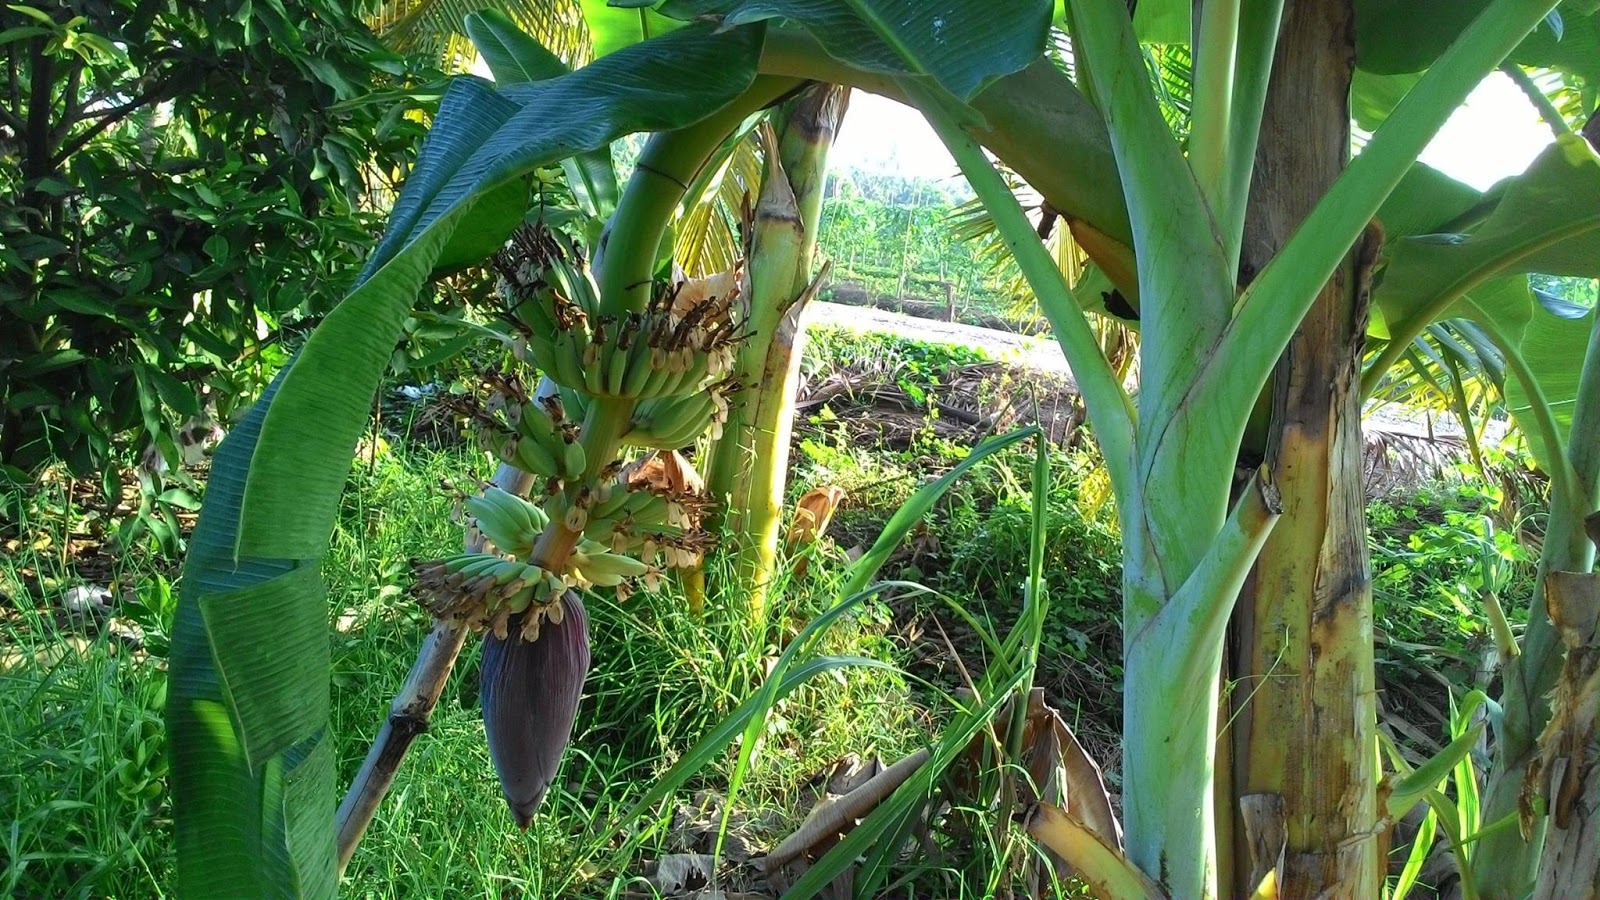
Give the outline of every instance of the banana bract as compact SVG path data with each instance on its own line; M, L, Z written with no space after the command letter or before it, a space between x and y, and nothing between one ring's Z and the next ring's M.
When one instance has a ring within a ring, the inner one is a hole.
M568 591L560 598L561 618L548 617L534 642L525 641L516 626L508 639L486 634L482 659L480 697L488 746L506 801L519 828L526 830L555 776L563 753L569 741L590 660L587 615L578 595Z

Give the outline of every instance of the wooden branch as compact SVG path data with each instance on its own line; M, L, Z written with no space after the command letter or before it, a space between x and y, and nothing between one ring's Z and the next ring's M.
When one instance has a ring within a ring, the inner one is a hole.
M51 131L49 141L52 146L57 144L66 137L72 124L77 121L84 107L76 103L84 64L81 58L74 57L74 64L67 78L61 97L63 113L57 127Z
M33 44L30 95L24 134L18 136L23 140L24 179L31 181L47 175L50 170L51 149L48 145L50 131L49 124L51 107L50 94L54 72L54 59L44 52L46 40L38 37Z
M126 103L108 110L89 128L67 143L51 157L51 169L62 164L76 152L96 137L140 108L162 99L173 78L167 77L157 82L145 91Z

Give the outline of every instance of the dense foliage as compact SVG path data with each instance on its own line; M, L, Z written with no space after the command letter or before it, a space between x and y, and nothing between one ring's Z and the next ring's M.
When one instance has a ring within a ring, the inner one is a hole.
M79 474L105 472L109 491L119 448L141 447L176 456L172 425L210 410L222 418L251 401L307 329L338 299L376 235L380 221L369 211L395 189L416 149L423 125L408 111L427 96L416 89L433 76L413 61L384 50L361 21L361 4L338 0L293 4L237 0L70 2L0 9L0 51L7 74L0 109L0 462L19 478L58 458Z

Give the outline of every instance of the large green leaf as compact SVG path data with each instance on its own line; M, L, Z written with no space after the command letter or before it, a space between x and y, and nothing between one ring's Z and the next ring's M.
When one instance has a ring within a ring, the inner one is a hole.
M1382 224L1387 240L1392 241L1409 236L1435 233L1480 202L1483 196L1481 192L1425 164L1417 163L1409 170L1380 208L1377 217Z
M591 40L595 57L603 57L624 48L667 33L683 26L681 22L635 4L613 6L606 0L578 0Z
M1391 340L1409 342L1425 323L1454 315L1470 316L1495 338L1507 355L1510 369L1504 388L1508 407L1542 463L1550 465L1569 424L1595 312L1564 308L1541 299L1528 287L1528 273L1600 277L1600 159L1582 138L1568 135L1549 147L1523 174L1496 187L1499 203L1464 233L1418 234L1390 241L1390 261L1374 294L1374 305L1387 322ZM1442 201L1438 192L1415 194L1416 205L1430 204L1434 216L1473 219L1462 212L1475 206L1468 191L1457 191L1454 201ZM1384 356L1398 355L1399 347L1392 346ZM1552 429L1540 427L1545 415Z
M1468 233L1416 234L1389 242L1389 260L1373 298L1394 334L1410 336L1428 322L1445 316L1454 304L1470 294L1493 309L1493 299L1475 295L1500 275L1532 273L1593 277L1600 274L1600 160L1583 139L1568 134L1542 153L1524 173L1504 184L1500 201L1485 219ZM1416 204L1430 203L1441 211L1452 205L1459 208L1468 195L1458 190L1453 201L1417 194ZM1487 291L1501 293L1491 285Z
M486 10L467 16L466 30L485 61L499 86L540 81L565 75L570 71L564 62L535 39L521 31L509 18L495 10ZM614 210L620 193L611 150L608 145L561 160L570 186L585 204L589 213L604 218ZM525 208L517 210L518 218L524 213Z
M1053 7L1051 0L961 0L957 2L930 3L922 0L668 0L660 8L664 14L691 20L704 16L718 16L728 26L783 17L809 30L833 57L867 71L928 76L965 102L994 80L1024 67L1039 57L1045 48Z
M407 311L437 260L469 215L477 243L499 245L515 223L477 220L478 203L536 168L606 144L626 132L671 130L700 120L737 98L753 80L761 31L745 28L713 35L706 26L694 26L615 53L568 75L494 91L476 79L462 79L452 86L416 167L392 213L390 230L367 265L355 289L311 336L279 391L262 429L262 448L251 466L237 552L271 558L315 559L323 552L354 446L366 421L368 408Z
M1417 72L1429 66L1488 4L1490 0L1355 0L1357 65L1368 72L1386 75ZM1600 69L1600 15L1593 0L1567 0L1508 57L1518 64L1556 68L1593 78Z
M336 881L332 854L335 783L325 733L328 702L326 612L316 568L287 560L235 559L234 552L245 479L267 409L287 369L215 453L204 508L190 543L174 630L167 712L180 896L204 897L334 896ZM303 664L303 672L278 676L291 660ZM263 670L251 667L269 656Z
M1531 384L1513 370L1505 379L1504 392L1507 407L1540 463L1548 469L1558 451L1540 432L1538 416L1547 410L1558 438L1564 440L1570 429L1585 358L1595 323L1596 312L1592 308L1576 316L1556 314L1529 289L1525 279L1514 276L1496 280L1500 289L1491 294L1476 291L1465 304L1467 314L1480 323L1520 358Z
M1421 78L1421 73L1407 73L1382 75L1358 69L1354 73L1351 89L1351 109L1352 117L1358 127L1370 133L1376 131L1404 96Z
M465 20L465 30L499 86L544 80L567 74L571 70L561 59L523 31L505 14L493 9L486 9L468 15Z

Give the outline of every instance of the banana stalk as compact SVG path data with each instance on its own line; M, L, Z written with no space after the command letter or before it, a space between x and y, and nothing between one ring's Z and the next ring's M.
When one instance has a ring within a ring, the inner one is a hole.
M740 349L734 371L740 387L731 400L722 439L715 444L708 473L708 489L714 498L727 501L725 527L737 582L735 595L747 596L749 615L758 620L764 615L766 595L776 570L798 368L804 337L799 317L819 281L812 281L811 267L825 179L827 154L848 102L848 88L816 84L781 110L782 138L765 129L767 168L757 209L749 261L750 283L749 339Z

